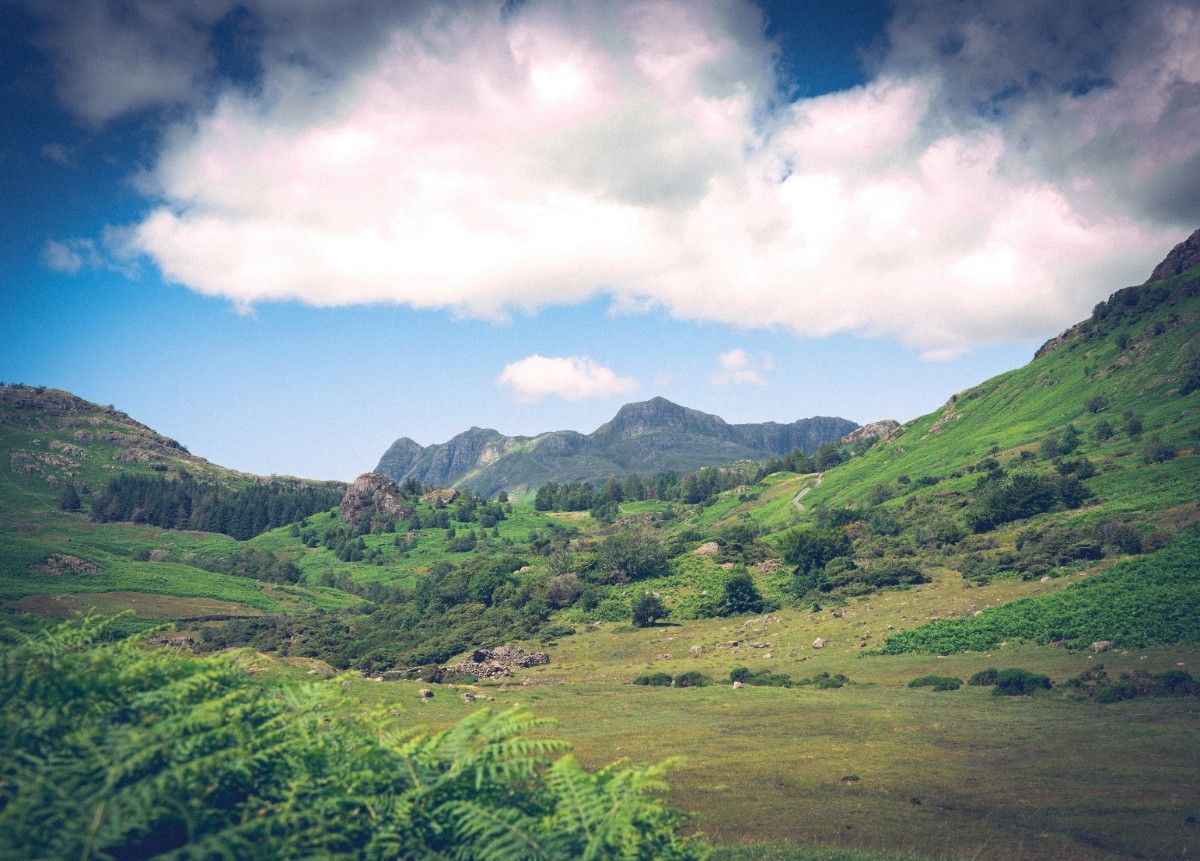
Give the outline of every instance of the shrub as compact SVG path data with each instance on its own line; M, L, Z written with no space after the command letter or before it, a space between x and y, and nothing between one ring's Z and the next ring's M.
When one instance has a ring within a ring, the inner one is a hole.
M1161 463L1172 459L1177 456L1177 449L1172 445L1163 441L1159 437L1154 437L1144 445L1142 454L1144 462L1148 464Z
M914 679L908 683L908 687L912 688L925 687L930 687L935 691L949 691L958 690L963 683L961 679L956 677L949 677L933 675L928 675Z
M1100 419L1093 428L1093 436L1096 441L1104 441L1110 439L1115 433L1112 423L1105 419Z
M667 615L667 609L658 596L646 590L635 597L631 605L631 613L632 621L635 627L651 627L659 620Z
M773 673L769 670L765 669L753 671L745 667L737 667L731 671L729 677L731 682L740 682L747 685L756 686L764 686L789 688L793 686L793 681L789 675L780 673Z
M996 683L999 671L995 668L986 668L975 673L968 679L967 684L974 686L992 686Z
M760 613L763 608L763 602L761 594L757 590L751 577L745 572L740 572L730 577L725 583L723 599L723 609L726 614L751 613Z
M674 685L679 688L708 686L710 680L708 676L698 671L688 671L676 676L674 680Z
M1107 407L1107 401L1103 396L1097 395L1088 399L1085 403L1086 410L1090 413L1097 413L1103 410Z
M634 679L633 684L644 686L671 686L673 680L670 674L660 672L642 675Z
M1047 676L1033 673L1020 668L1008 668L999 671L997 675L993 694L1010 696L1031 694L1039 690L1050 689L1052 680Z
M848 677L840 673L833 675L827 672L823 672L816 675L811 678L800 680L794 683L800 686L812 686L824 689L840 688L850 681Z

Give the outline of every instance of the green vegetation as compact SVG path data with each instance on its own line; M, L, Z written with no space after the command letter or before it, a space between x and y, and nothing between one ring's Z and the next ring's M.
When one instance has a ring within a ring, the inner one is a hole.
M1147 697L1200 697L1200 683L1185 670L1173 669L1157 673L1140 670L1121 673L1117 679L1111 679L1102 664L1097 664L1084 672L1064 682L1064 686L1102 703L1111 703Z
M1042 643L1055 642L1078 648L1103 639L1119 646L1144 646L1151 643L1200 642L1200 587L1194 569L1200 555L1200 537L1194 529L1163 550L1119 564L1055 594L1019 600L983 611L978 617L933 622L890 637L880 651L886 655L914 651L945 654L964 651L982 651L1008 640L1029 640Z
M1049 690L1052 685L1050 678L1046 675L1038 674L1019 668L1009 668L998 671L992 692L995 696L1014 696L1031 694L1041 690Z
M122 857L177 856L374 858L379 857L543 858L622 857L646 859L705 857L704 845L678 837L681 820L654 796L664 788L664 766L613 765L592 774L580 767L562 742L532 736L546 726L523 710L477 711L446 732L390 731L385 715L351 715L341 705L338 683L299 684L280 678L252 678L234 657L191 658L167 649L146 648L137 638L106 644L103 623L91 619L50 630L6 648L0 658L0 849L4 857Z
M950 677L934 675L926 675L914 679L908 683L908 687L912 688L929 687L935 691L951 691L958 690L963 684L962 679L955 677Z

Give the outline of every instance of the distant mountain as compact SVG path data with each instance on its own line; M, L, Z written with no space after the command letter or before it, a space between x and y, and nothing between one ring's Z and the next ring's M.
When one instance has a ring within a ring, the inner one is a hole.
M652 474L667 470L688 470L747 459L766 459L798 447L811 454L824 442L837 440L858 426L844 418L815 417L788 423L729 424L717 416L681 406L661 397L656 398L623 406L612 419L588 435L572 431L554 431L531 437L508 437L495 430L474 427L444 443L423 447L408 438L398 438L381 458L375 471L401 481L410 477L426 484L444 486L463 485L489 496L501 490L524 492L550 481L592 481L633 472Z

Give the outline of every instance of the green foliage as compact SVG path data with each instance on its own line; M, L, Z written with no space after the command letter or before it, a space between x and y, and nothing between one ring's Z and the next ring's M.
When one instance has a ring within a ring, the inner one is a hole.
M384 715L352 715L341 711L341 686L336 682L304 685L248 676L232 657L191 658L166 649L147 648L139 639L103 642L104 623L89 618L26 639L0 656L0 854L4 857L321 857L328 858L443 857L480 859L539 858L703 858L705 846L678 836L679 817L661 804L665 766L613 764L593 774L581 768L561 742L529 736L543 732L546 723L517 708L496 714L481 709L438 735L392 729Z
M974 686L990 686L995 685L999 671L995 668L986 668L975 673L968 679L967 684Z
M745 667L737 667L731 671L729 677L731 682L740 682L746 685L790 688L794 685L790 675L780 673L774 673L767 669L753 671Z
M1090 495L1075 476L1039 475L1028 473L1015 473L1006 477L984 482L977 491L973 502L966 515L967 524L978 533L988 531L1001 524L1029 517L1058 508L1076 508Z
M828 672L822 672L810 678L798 680L795 684L801 686L806 686L810 685L822 689L834 689L839 688L850 682L850 679L845 675L841 673L831 674Z
M672 686L673 679L671 675L663 672L650 673L639 676L633 680L633 685L648 686Z
M1157 436L1152 438L1144 445L1142 453L1143 461L1148 464L1161 463L1175 458L1178 452L1175 446L1162 440Z
M795 593L802 595L814 588L821 588L821 584L825 582L822 576L824 568L831 560L841 557L849 557L852 552L852 544L845 531L838 528L825 528L806 526L787 531L780 536L777 543L780 553L788 564L794 566L796 574Z
M1020 668L1006 668L997 673L992 695L1007 696L1026 695L1051 688L1051 681L1048 676L1034 673Z
M667 553L661 541L647 530L629 526L605 538L597 549L593 567L602 582L622 582L647 578L663 573L667 566Z
M112 479L101 496L92 506L91 516L96 522L129 521L176 529L189 529L227 534L238 539L248 539L269 529L296 521L337 504L341 497L340 488L271 481L237 489L214 483L200 483L188 477L178 480L127 473Z
M668 611L666 607L657 595L648 591L643 591L631 601L631 618L635 627L650 627L667 615Z
M920 652L939 654L990 649L1002 641L1023 639L1038 642L1059 642L1078 648L1099 640L1109 640L1116 645L1141 647L1151 643L1200 642L1200 585L1195 576L1195 560L1200 557L1200 538L1193 530L1179 537L1173 545L1151 554L1123 562L1054 594L1023 599L985 610L975 617L929 623L888 638L881 651L885 654Z
M68 482L60 493L58 499L58 507L65 511L80 511L82 503L77 489L74 482Z
M741 572L733 575L725 582L722 602L725 614L758 613L762 611L763 605L763 599L754 584L753 580L747 572Z
M700 687L707 686L711 681L709 677L700 671L688 671L677 675L674 679L674 686L679 688L692 687Z
M928 675L914 679L907 684L909 688L929 687L936 691L951 691L958 690L963 684L962 679L955 677L950 677L934 675Z
M1110 679L1102 664L1097 664L1078 676L1068 679L1064 685L1100 702L1111 703L1125 700L1152 697L1200 697L1200 682L1193 678L1191 674L1181 669L1174 669L1154 674L1144 670L1122 673L1118 679Z

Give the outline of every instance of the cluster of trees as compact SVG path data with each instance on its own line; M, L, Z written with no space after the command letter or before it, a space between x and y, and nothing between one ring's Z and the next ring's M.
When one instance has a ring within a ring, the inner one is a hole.
M303 582L303 573L287 554L279 554L257 547L245 545L236 554L206 560L198 564L206 570L267 582L282 584L293 584Z
M573 511L598 510L607 505L630 501L653 500L676 501L689 504L700 504L709 502L719 493L746 483L754 479L757 470L747 465L734 465L726 467L705 467L692 472L681 473L670 471L649 477L632 474L622 479L613 478L598 486L586 482L548 483L539 488L535 497L535 508L540 511Z
M1007 474L1000 468L983 475L965 515L967 525L976 532L986 532L1002 524L1058 509L1070 509L1078 507L1092 495L1075 474L1046 473L1042 474L1019 472Z
M188 477L180 479L123 474L112 480L92 506L90 517L96 522L129 521L173 529L186 529L222 533L240 540L248 539L267 530L291 523L336 505L341 499L341 489L335 486L301 485L271 481L240 487L198 482Z

